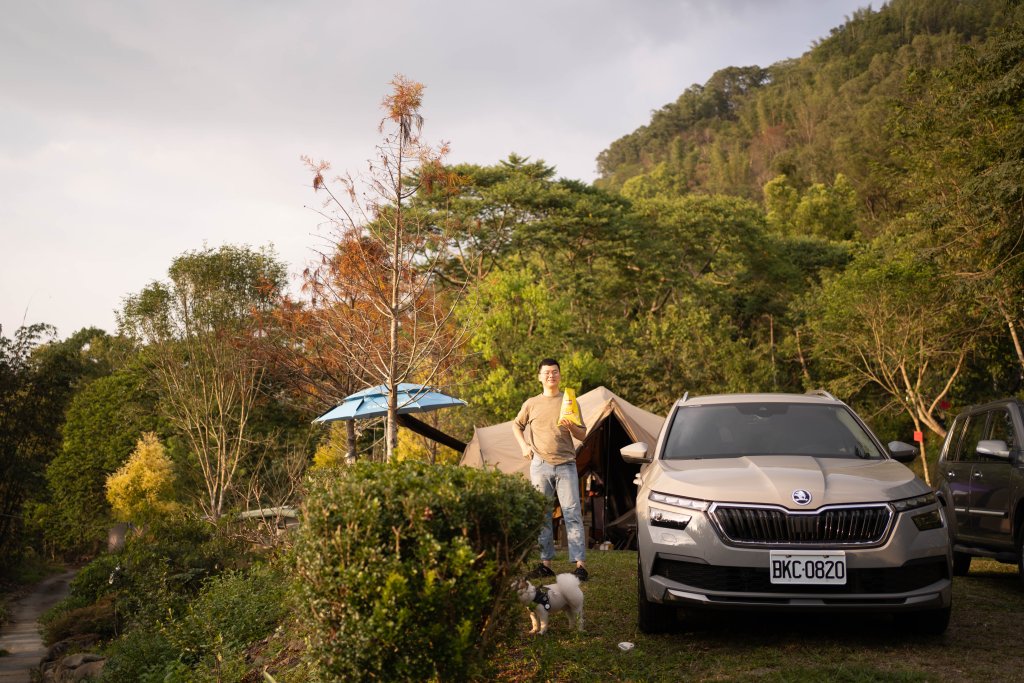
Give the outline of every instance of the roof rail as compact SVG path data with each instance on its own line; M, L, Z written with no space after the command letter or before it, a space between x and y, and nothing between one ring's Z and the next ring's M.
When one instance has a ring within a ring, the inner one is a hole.
M809 395L814 395L819 396L833 400L838 402L838 400L834 395L827 391L823 389L814 389L807 392L805 392Z

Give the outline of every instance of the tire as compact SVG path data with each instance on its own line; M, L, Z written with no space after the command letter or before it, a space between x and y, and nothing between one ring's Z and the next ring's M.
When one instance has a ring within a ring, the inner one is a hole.
M638 591L638 626L640 631L646 634L663 633L671 629L674 624L674 608L649 601L646 592L643 572L638 553L637 573Z
M942 635L947 629L950 621L952 606L944 608L924 610L897 615L897 623L906 630L917 635L937 636Z
M972 559L972 555L954 551L953 554L953 576L965 576L969 572Z

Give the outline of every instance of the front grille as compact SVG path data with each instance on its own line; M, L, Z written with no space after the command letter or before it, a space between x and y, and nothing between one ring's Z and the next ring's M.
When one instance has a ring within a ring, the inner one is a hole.
M705 591L729 593L843 594L890 594L910 592L949 578L947 562L944 556L912 560L900 567L888 568L847 568L847 584L841 585L771 584L768 568L721 566L657 558L652 569L652 574L661 576L672 581Z
M822 546L875 545L883 542L889 530L893 511L886 505L826 508L812 513L796 513L781 508L719 505L711 510L711 516L725 541L737 545L767 545L792 546L809 545Z

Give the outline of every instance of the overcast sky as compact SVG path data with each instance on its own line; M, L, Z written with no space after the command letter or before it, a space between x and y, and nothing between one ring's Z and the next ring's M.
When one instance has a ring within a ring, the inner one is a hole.
M42 1L0 0L0 327L7 338L21 325L42 322L55 324L62 339L85 325L115 331L114 313L125 297L164 277L173 257L186 251L225 244L272 245L293 274L300 272L320 239L310 175L298 158L303 154L331 161L335 170L360 172L374 152L382 100L395 73L425 83L423 139L451 142L449 161L494 164L514 152L555 165L560 176L593 181L597 156L609 143L648 122L651 113L725 66L767 65L802 54L865 3L860 0L380 0L306 0Z

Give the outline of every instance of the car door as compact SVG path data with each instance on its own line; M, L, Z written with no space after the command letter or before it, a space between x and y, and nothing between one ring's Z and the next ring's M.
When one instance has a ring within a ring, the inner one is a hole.
M957 540L971 535L970 530L969 500L970 494L971 462L965 457L966 447L965 433L972 422L972 414L959 416L951 428L945 446L941 464L951 498L955 519L954 526Z
M970 511L975 527L974 532L978 540L989 546L1013 547L1011 510L1011 477L1014 469L1009 457L976 452L973 460L971 480ZM1003 441L1012 452L1016 444L1016 432L1010 412L1004 407L996 407L988 413L987 425L984 435L985 439Z

